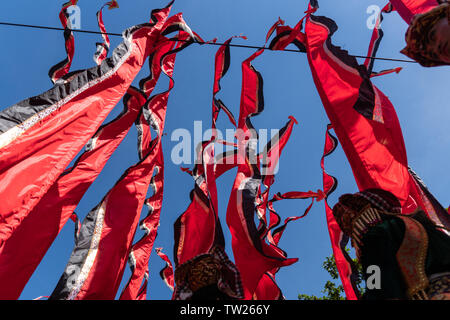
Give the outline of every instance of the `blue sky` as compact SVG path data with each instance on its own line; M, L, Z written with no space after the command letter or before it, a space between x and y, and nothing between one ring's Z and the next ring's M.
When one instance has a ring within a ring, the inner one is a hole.
M279 172L272 190L277 192L317 190L322 187L322 175L320 167L327 118L311 76L305 54L267 51L253 62L264 78L265 111L253 120L255 128L268 129L281 128L292 114L299 121L281 158ZM377 61L375 71L400 66L405 67L401 73L375 78L374 83L393 101L402 127L410 164L445 207L450 204L449 156L450 136L447 130L450 117L450 93L448 89L448 67L427 69L415 64ZM164 251L172 259L173 241L173 222L189 205L189 193L193 185L192 179L171 162L170 153L177 142L170 140L171 132L182 127L193 133L194 121L203 121L203 128L210 127L214 56L218 47L193 45L178 55L174 74L175 84L169 101L164 142L166 164L164 201L159 234L154 247L164 247ZM183 12L186 23L206 40L217 37L221 42L233 35L245 34L249 40L234 39L235 43L263 46L267 29L280 17L292 26L303 16L307 1L273 0L220 1L216 0L176 0L171 13ZM0 26L0 38L3 44L0 53L0 110L26 98L48 90L52 86L47 74L50 67L65 57L62 32L25 29ZM329 276L322 268L322 262L331 252L323 202L315 205L307 217L289 226L280 244L290 257L298 257L300 262L279 271L277 280L287 299L296 299L298 293L321 295L321 289ZM385 1L373 0L321 0L318 15L328 16L337 22L339 29L334 38L334 43L356 55L365 55L372 31L365 26L369 15L365 10L371 5L384 6ZM21 299L31 299L51 293L64 269L73 248L73 223L69 221L41 263L21 295ZM125 169L137 162L136 132L133 128L75 211L82 219L113 185ZM0 21L60 27L58 14L63 1L39 1L0 1ZM108 32L120 33L127 27L148 21L150 10L165 6L168 1L154 0L119 0L120 9L104 11L104 19ZM241 62L253 53L252 49L232 48L231 53L231 68L221 83L222 90L218 95L237 117L239 109L241 78ZM378 56L405 59L399 52L404 47L404 36L407 26L395 12L385 16L383 24L385 35ZM339 187L329 201L332 206L339 194L356 191L356 186L349 166L340 147L326 162L327 171L339 179ZM76 34L76 52L72 70L92 67L95 42L102 41L99 35ZM170 299L171 293L159 277L159 271L165 264L153 252L150 263L149 299ZM225 212L235 173L231 170L218 181L220 215L226 238L228 251L231 256L230 236L225 223ZM104 4L103 0L80 0L82 29L97 30L95 13ZM300 214L309 203L297 200L276 202L276 208L282 217ZM231 128L225 115L221 115L218 122L219 129ZM118 114L123 107L120 103L113 111L108 119ZM148 70L146 66L134 82L147 75ZM119 293L130 274L127 267ZM168 83L165 78L156 90L163 90ZM120 38L112 37L112 49L120 42Z

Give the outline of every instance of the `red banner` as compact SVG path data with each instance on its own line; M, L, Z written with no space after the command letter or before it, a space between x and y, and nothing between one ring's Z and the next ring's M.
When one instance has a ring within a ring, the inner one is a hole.
M148 273L148 264L157 233L162 206L164 183L164 165L162 143L160 138L155 146L155 173L151 181L151 186L154 192L154 194L144 202L149 209L149 214L140 222L140 228L146 233L143 237L133 245L129 254L129 262L132 272L132 274L120 297L121 300L128 300L141 299L145 298L147 281L145 278ZM169 89L165 92L156 96L150 100L149 107L156 116L151 117L154 128L161 137L164 129L168 95L174 84L172 76L175 62L176 53L184 49L195 41L203 41L191 31L184 21L180 13L168 19L162 33L167 35L167 32L179 31L178 36L167 41L165 48L161 48L156 54L155 60L160 62L159 66L151 64L152 74L163 71L170 79ZM151 79L144 79L140 84L144 91L151 83ZM144 284L141 284L144 279Z
M105 60L108 54L110 47L110 40L105 27L103 19L103 10L106 6L110 9L118 8L119 6L116 0L107 2L105 5L104 4L101 8L97 13L98 26L102 34L103 42L96 44L97 48L96 52L93 57L96 64L99 65Z
M137 118L140 110L146 99L137 89L130 87L124 99L125 109L116 119L101 127L88 144L85 151L77 160L72 168L68 169L60 176L43 197L17 228L0 250L0 282L4 284L0 288L0 299L18 299L28 280L65 224L72 215L76 207L87 190L99 174L112 154L121 142Z
M398 12L402 18L406 21L406 23L410 24L414 15L424 13L430 10L439 5L442 2L438 0L390 0L390 1L394 7Z
M256 133L253 129L250 118L262 112L264 108L264 99L262 89L262 75L250 63L257 57L262 54L264 50L260 49L242 63L243 80L242 85L240 113L239 117L238 128L244 131L246 137L238 137L238 146L239 154L245 156L245 160L239 163L237 175L234 182L227 210L227 221L232 237L232 245L235 261L242 278L245 299L252 299L261 279L266 272L295 263L299 259L288 259L284 251L274 245L270 245L265 241L264 234L266 234L264 210L256 206L257 201L263 205L267 197L261 195L260 187L262 182L270 186L273 178L273 172L283 147L289 137L295 120L291 119L286 128L282 130L278 141L271 141L263 156L257 156L247 142L250 137L257 139ZM259 228L255 225L254 217L257 212L261 223ZM262 162L264 171L260 170L261 159L266 159ZM275 29L271 28L269 33Z
M59 16L61 23L64 29L65 47L67 57L63 60L54 66L49 70L49 76L52 82L55 83L69 72L73 59L75 51L75 45L73 33L71 29L72 28L67 10L71 6L77 5L78 0L70 0L62 6Z
M42 95L28 99L1 112L0 117L0 182L0 196L3 200L0 204L0 245L9 238L22 221L36 205L76 155L98 129L100 125L112 109L120 100L141 68L145 60L152 51L169 12L170 7L152 12L152 22L127 29L124 34L125 41L114 52L108 62L94 68L78 72Z
M172 77L175 59L175 53L187 46L189 42L180 41L181 45L172 50L170 49L178 42L167 40L160 40L167 44L161 58L161 68L170 79L169 90L151 97L146 103L139 118L138 128L140 145L139 152L142 161L128 169L122 177L106 196L101 203L90 212L82 224L79 238L65 271L50 299L114 299L122 278L127 257L130 261L133 269L133 274L125 290L125 296L134 299L141 298L143 293L138 287L148 270L148 256L154 241L156 224L154 218L159 218L159 212L162 202L162 195L157 189L154 195L158 197L157 211L150 214L141 225L144 229L148 228L147 233L136 246L131 247L135 232L150 183L155 187L157 182L161 187L163 167L161 143L161 137L163 132L169 94L174 85ZM150 140L150 125L157 133L156 139ZM152 173L156 170L156 178L151 181ZM149 205L155 199L150 198Z

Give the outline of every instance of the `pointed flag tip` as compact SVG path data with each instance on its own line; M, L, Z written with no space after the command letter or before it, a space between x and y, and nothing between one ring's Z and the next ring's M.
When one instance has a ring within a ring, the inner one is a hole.
M291 115L290 117L289 115L289 120L290 118L293 122L294 121L295 124L298 124L298 122L295 117Z

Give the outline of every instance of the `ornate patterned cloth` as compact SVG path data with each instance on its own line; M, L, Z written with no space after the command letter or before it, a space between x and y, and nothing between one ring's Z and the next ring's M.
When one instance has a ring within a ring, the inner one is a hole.
M200 255L182 264L175 269L175 276L176 288L174 296L175 300L193 300L197 299L220 300L243 299L243 291L239 272L234 264L228 258L225 252L220 247L214 247L210 253Z
M450 300L450 272L446 272L448 273L437 274L430 276L430 284L428 292L428 295L431 300Z
M333 209L333 213L344 233L352 238L352 246L355 247L358 258L364 270L373 264L381 269L381 288L366 290L365 299L450 299L448 292L448 278L432 279L433 274L450 272L450 237L436 228L433 222L420 210L410 215L403 215L399 213L399 206L390 192L375 189L354 194L346 194L341 196Z

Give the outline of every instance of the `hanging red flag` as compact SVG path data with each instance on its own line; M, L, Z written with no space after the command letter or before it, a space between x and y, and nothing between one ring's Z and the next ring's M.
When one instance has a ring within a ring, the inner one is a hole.
M62 6L59 16L62 25L64 29L65 47L67 55L65 59L54 66L49 70L49 76L52 82L55 83L62 77L66 75L69 71L72 63L75 51L75 45L71 22L70 22L68 10L69 7L77 5L78 0L70 0Z
M218 214L218 205L216 179L229 170L237 166L238 160L238 154L235 149L215 156L214 149L214 143L228 144L235 145L218 139L213 132L210 141L203 141L198 147L197 159L200 160L192 170L182 169L187 172L195 179L194 188L191 192L191 202L188 208L177 220L174 225L175 242L174 249L175 275L176 286L173 296L175 300L191 298L194 294L194 289L190 287L193 281L187 279L188 275L192 270L192 265L203 259L211 259L218 268L219 279L216 284L219 291L231 298L236 299L242 298L242 287L239 273L235 265L229 260L225 250L225 242ZM220 110L224 110L228 116L231 123L236 125L234 117L221 100L215 98L220 89L220 81L224 76L229 68L230 58L229 44L233 38L229 38L218 50L215 57L215 72L213 90L212 117L212 129L216 129L216 123Z
M359 189L378 188L390 191L401 201L403 214L411 213L418 207L426 210L418 187L409 172L406 151L400 126L394 108L388 99L370 80L370 75L365 65L359 65L354 57L332 44L331 39L332 34L337 30L337 26L331 19L311 15L307 20L305 30L307 42L307 53L314 80L328 116L352 168ZM337 263L341 263L338 259L345 255L342 234L327 208L327 212L330 234ZM348 280L350 276L349 267L342 258L342 266L338 267L348 299L357 298ZM430 218L435 219L431 212L427 212Z
M394 194L402 203L403 212L408 213L414 211L418 205L422 205L417 189L410 176L408 170L406 151L400 126L394 108L388 99L376 86L372 84L366 67L357 63L356 59L331 43L331 36L338 28L330 18L311 16L307 19L305 31L307 40L308 58L316 85L328 116L351 165L359 190L376 187L388 190Z
M172 77L175 59L175 53L187 46L190 42L181 41L181 45L172 50L171 49L177 42L159 39L168 45L165 53L161 57L161 68L170 79L168 90L150 98L146 103L139 118L138 128L139 138L139 153L141 161L126 171L122 177L99 204L88 215L82 224L80 236L65 271L50 299L114 299L121 281L127 258L133 259L136 252L131 250L131 246L153 172L163 170L161 139L164 128L168 97L174 83ZM145 265L135 263L135 270L144 271L143 277L147 270ZM158 133L154 140L149 140L150 126ZM137 290L134 299L142 297L142 291ZM152 217L148 216L142 225L146 227ZM148 238L151 233L144 236L144 240L151 240L152 247L154 238Z
M160 273L161 277L167 285L173 292L175 284L174 281L174 276L173 267L171 262L167 255L166 255L162 252L162 248L158 248L157 247L156 252L161 259L162 259L166 262L166 266L162 269Z
M333 214L327 200L330 195L336 190L338 182L336 178L327 173L325 169L325 158L334 152L338 145L338 140L330 132L332 126L330 123L327 127L323 155L321 159L321 165L323 176L323 191L325 195L325 210L329 234L334 257L336 265L347 299L351 300L355 300L359 299L359 291L356 286L357 270L354 268L352 260L347 253L345 249L349 239L342 231Z
M216 127L216 123L220 110L224 110L228 116L232 124L236 127L236 122L233 115L225 105L220 99L216 99L216 96L221 89L220 85L220 81L226 74L229 68L230 64L230 47L229 45L234 37L231 37L220 47L215 56L215 69L213 91L213 101L212 105L213 109L212 118L212 128L215 129ZM241 36L241 38L246 38Z
M152 50L170 10L170 6L161 10L153 10L151 23L133 27L125 31L124 36L125 40L104 63L94 68L78 72L42 95L28 99L0 112L0 182L0 196L3 200L0 204L0 245L10 237L12 233L39 201L75 156L97 130L105 118L122 97L141 68L145 60Z
M372 74L376 54L378 50L381 41L384 35L384 33L381 28L381 24L383 20L383 14L392 12L394 10L392 4L388 3L380 12L376 20L373 30L372 36L370 41L368 50L367 57L364 63L367 69L369 74ZM384 75L387 72L383 72Z
M406 23L410 24L414 15L424 13L432 9L445 1L437 0L389 0L392 4L401 17L406 21Z
M92 183L97 177L114 151L122 141L138 116L141 106L145 103L146 99L136 88L130 87L127 94L124 98L124 110L117 118L100 128L86 146L86 151L78 158L73 167L66 170L56 181L33 209L16 229L0 250L0 282L4 284L0 289L0 299L18 299L27 282L51 245L69 218L72 218L73 213L80 200ZM136 98L140 101L132 101Z
M265 231L264 227L257 228L254 219L255 213L260 212L255 204L261 194L260 189L261 182L267 180L261 176L267 173L268 178L272 175L270 170L260 171L260 157L257 157L245 138L257 137L249 118L262 112L264 108L264 101L262 89L263 80L261 75L250 63L257 57L262 54L264 50L260 49L242 63L243 83L242 81L241 103L238 127L247 137L238 137L238 146L239 154L244 155L245 161L240 162L227 209L227 223L230 229L232 237L232 246L236 264L241 274L244 290L245 299L252 299L259 282L265 273L277 268L295 263L298 259L288 259L282 250L275 246L269 246L261 236ZM287 126L288 130L283 130L279 138L281 142L288 140L295 119L291 119ZM275 166L281 151L277 150L272 159L269 153L265 154L265 159L271 159ZM269 165L267 160L263 165ZM270 182L265 182L270 186ZM274 166L270 168L274 170Z
M194 188L191 193L191 202L188 208L177 220L174 225L175 244L174 246L175 280L176 285L173 297L176 300L184 300L193 296L197 288L193 288L194 284L202 279L189 279L192 266L205 259L213 260L218 271L217 290L232 299L241 299L243 295L240 274L236 267L229 259L225 251L225 241L218 213L216 179L238 164L238 154L235 150L220 155L214 160L214 140L202 142L199 148L198 159L201 159L201 163L197 164L191 174L195 181Z
M98 66L102 63L107 56L110 48L110 40L105 27L103 19L103 9L106 7L111 10L111 9L120 8L116 0L113 1L110 1L103 5L96 15L97 15L98 25L100 30L102 34L103 42L96 44L97 49L94 55L94 61Z
M131 268L132 274L120 297L121 300L126 300L141 299L146 295L147 278L142 286L142 281L148 273L148 264L156 236L162 207L164 183L164 165L162 144L160 139L155 147L156 151L154 156L155 170L155 174L151 181L151 186L154 192L154 194L144 202L149 209L149 214L140 222L140 228L146 233L143 237L133 245L129 254L129 264ZM151 73L159 72L163 71L170 79L170 85L169 90L153 98L154 102L150 105L150 109L158 115L155 117L151 117L151 122L160 137L163 132L165 120L165 113L168 95L174 83L172 77L176 53L184 49L195 41L203 41L200 37L191 31L184 21L180 13L169 18L161 33L167 35L170 32L179 31L178 36L167 41L166 46L168 48L158 50L156 59L161 61L160 66L152 65ZM144 90L152 84L152 80L147 78L141 81L140 86ZM170 45L176 43L176 47L169 51Z

